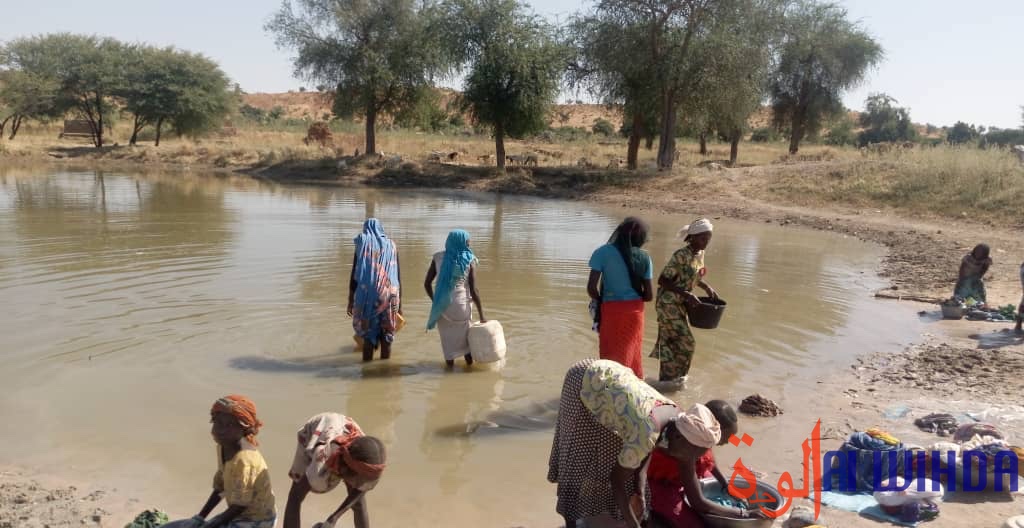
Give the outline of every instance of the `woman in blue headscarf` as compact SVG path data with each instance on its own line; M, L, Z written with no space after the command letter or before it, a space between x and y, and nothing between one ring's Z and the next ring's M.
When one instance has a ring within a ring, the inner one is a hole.
M475 281L476 258L469 246L469 232L459 229L449 232L446 242L445 250L434 254L424 282L425 290L433 302L427 324L427 330L437 328L440 334L445 361L449 367L453 366L456 358L462 355L468 364L473 364L469 349L468 334L472 319L472 307L470 300L475 304L481 322L486 322Z
M379 343L382 359L389 359L397 321L401 308L400 269L397 250L394 243L385 234L381 224L375 217L364 221L362 233L354 239L355 251L350 279L347 313L353 318L353 328L363 344L363 361L371 361Z

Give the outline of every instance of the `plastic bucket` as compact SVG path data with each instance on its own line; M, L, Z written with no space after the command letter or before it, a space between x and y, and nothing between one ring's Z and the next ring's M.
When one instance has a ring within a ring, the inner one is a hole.
M723 299L712 299L708 297L700 297L700 304L694 307L687 307L687 312L690 324L696 328L707 329L713 329L717 327L721 319L727 304Z
M965 314L966 309L960 306L956 306L942 305L941 307L943 319L947 319L958 320L963 318Z

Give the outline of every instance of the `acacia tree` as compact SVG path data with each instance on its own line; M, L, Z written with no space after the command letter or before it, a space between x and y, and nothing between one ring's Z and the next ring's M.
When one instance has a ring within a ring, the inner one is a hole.
M730 142L730 164L735 164L738 157L738 145L748 128L748 117L759 109L765 95L765 85L772 63L774 47L781 36L783 10L789 0L757 0L734 3L734 9L720 12L708 23L706 32L694 40L693 49L684 72L685 90L678 100L688 129L696 131L700 138L702 155L706 153L705 135L715 131Z
M515 0L450 0L444 4L448 26L446 41L452 46L450 53L467 72L462 97L464 108L470 111L476 123L492 127L498 167L505 167L504 140L506 136L518 138L545 130L548 113L557 96L566 58L565 48L557 42L553 28Z
M109 118L114 111L110 98L122 83L125 47L115 39L62 33L16 39L7 45L4 61L8 67L59 82L58 95L55 108L70 109L89 122L95 147L103 147L105 128L109 126Z
M883 49L869 34L856 23L849 20L846 10L834 4L802 0L788 17L787 30L781 46L777 67L772 73L769 87L773 113L773 122L780 130L788 126L791 134L789 152L796 155L800 143L808 133L816 133L825 120L843 110L841 97L844 92L860 84L870 68L878 64L883 58Z
M875 93L868 97L865 104L865 112L861 113L859 117L860 125L865 129L859 134L858 142L861 147L871 143L915 140L917 136L917 132L912 123L908 109L896 106L897 100L883 93Z
M124 101L124 109L133 115L133 131L129 144L136 144L139 132L148 126L155 127L155 145L159 146L164 125L169 123L178 135L195 135L214 127L230 112L234 98L229 89L229 80L216 63L201 55L168 48L135 47L130 51L125 69L125 84L115 93Z
M0 138L2 138L8 124L12 125L8 139L13 140L25 121L31 119L46 121L58 118L66 110L58 105L59 93L59 82L55 79L19 70L0 71Z
M285 0L281 8L265 27L276 36L278 46L295 50L294 66L296 75L312 82L332 86L335 90L333 112L340 117L362 116L365 120L365 147L368 154L376 151L375 128L379 116L413 104L422 96L435 76L445 71L445 65L436 36L439 32L433 25L436 21L431 0Z
M635 50L644 46L648 36L642 25L620 26L619 21L599 11L591 15L577 17L569 23L569 33L576 57L570 64L567 77L570 85L583 87L606 103L622 105L624 113L624 130L628 131L627 165L630 170L636 169L640 139L648 138L648 145L652 144L657 121L657 93L652 66L637 56Z

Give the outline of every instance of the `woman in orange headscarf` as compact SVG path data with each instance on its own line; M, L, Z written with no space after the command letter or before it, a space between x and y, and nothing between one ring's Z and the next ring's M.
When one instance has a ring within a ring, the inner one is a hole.
M365 435L353 419L337 413L321 413L309 419L298 432L298 442L294 459L289 475L293 482L288 497L284 519L284 528L299 528L302 503L309 492L325 493L334 489L343 480L349 493L337 510L329 517L326 524L332 526L349 508L353 511L355 528L369 528L369 522L365 499L365 494L376 486L385 468L385 448L378 438Z
M211 409L211 433L217 445L218 468L213 479L213 490L208 500L197 515L189 519L165 524L163 528L273 528L276 520L275 499L272 490L267 465L257 448L256 435L263 424L257 417L254 403L243 395L228 395L215 401ZM223 499L229 507L223 512L207 521L207 517Z

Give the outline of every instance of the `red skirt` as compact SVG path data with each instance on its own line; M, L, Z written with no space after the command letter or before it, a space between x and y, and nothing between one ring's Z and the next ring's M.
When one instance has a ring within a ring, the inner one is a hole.
M630 301L619 301L601 302L601 316L599 330L599 354L601 359L613 360L631 369L639 379L643 379L642 354L642 342L644 326L644 303L641 299Z

